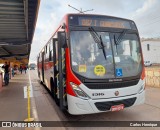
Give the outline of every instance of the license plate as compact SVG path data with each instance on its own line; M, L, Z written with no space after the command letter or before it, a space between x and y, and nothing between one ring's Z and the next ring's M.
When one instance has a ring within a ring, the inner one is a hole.
M111 107L111 111L119 111L124 109L124 104L119 104L121 105L116 105Z

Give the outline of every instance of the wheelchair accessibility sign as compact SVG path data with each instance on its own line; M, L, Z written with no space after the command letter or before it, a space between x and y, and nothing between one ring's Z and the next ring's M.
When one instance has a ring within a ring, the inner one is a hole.
M119 77L123 76L122 68L116 68L116 76Z

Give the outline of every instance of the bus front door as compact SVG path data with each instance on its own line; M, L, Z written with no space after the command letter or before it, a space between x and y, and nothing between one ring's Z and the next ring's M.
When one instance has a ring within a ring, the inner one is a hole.
M54 68L54 77L55 89L54 87L56 94L55 92L54 96L57 101L58 98L58 103L62 111L63 110L64 110L67 105L66 98L66 89L65 91L66 87L66 82L65 84L66 79L65 70L66 72L65 67L65 47L63 46L65 41L65 37L64 32L58 32L58 37L57 39L53 39L53 47L54 55L53 53L54 57L53 55L54 59L53 62L55 63Z

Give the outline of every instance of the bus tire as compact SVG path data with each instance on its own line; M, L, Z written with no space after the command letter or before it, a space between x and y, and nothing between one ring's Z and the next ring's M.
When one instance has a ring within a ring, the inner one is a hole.
M52 95L55 100L56 95L55 84L54 86L53 78L50 79L51 92Z
M39 81L42 86L43 84L43 83L40 79Z

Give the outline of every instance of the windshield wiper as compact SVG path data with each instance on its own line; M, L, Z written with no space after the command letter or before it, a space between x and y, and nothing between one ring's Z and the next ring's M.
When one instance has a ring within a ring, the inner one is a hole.
M117 39L113 38L115 39L115 44L118 45L122 40L127 31L128 30L123 30L123 32L119 35Z
M123 32L119 35L117 39L116 38L114 34L114 42L116 46L116 51L118 55L118 53L117 48L118 50L117 45L119 45L119 44L122 40L127 31L128 30L123 30Z
M100 34L100 36L99 36L96 31L95 31L93 27L89 27L89 31L93 38L95 42L96 43L97 43L99 49L102 49L105 59L106 59L106 56L105 47L103 43L103 41Z

